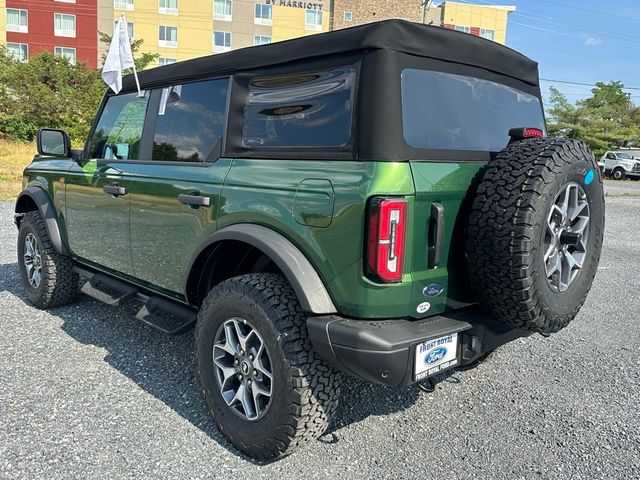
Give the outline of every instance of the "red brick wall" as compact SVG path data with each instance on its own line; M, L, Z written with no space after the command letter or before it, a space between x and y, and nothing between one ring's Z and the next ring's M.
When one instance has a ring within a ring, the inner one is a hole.
M57 2L53 0L7 0L7 8L28 9L28 33L7 32L7 42L14 43L25 43L29 45L29 57L35 56L43 50L54 52L54 47L71 47L76 49L76 58L78 62L83 62L92 68L97 68L97 0L76 0L76 3ZM76 38L71 38L54 36L54 13L76 14Z

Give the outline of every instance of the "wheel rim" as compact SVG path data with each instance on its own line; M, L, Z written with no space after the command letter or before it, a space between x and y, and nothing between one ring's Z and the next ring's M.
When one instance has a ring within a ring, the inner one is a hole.
M228 406L243 419L251 421L257 420L263 417L270 405L273 391L273 377L270 357L262 337L252 325L244 319L234 317L227 320L220 325L216 334L213 349L213 361L216 372L217 385L223 398Z
M544 258L546 275L551 288L562 293L567 290L582 268L587 252L590 212L586 194L579 184L571 182L558 193L548 215L544 242L545 252Z
M40 285L42 276L42 264L40 248L38 241L34 234L30 233L25 237L24 244L23 263L26 271L29 284L34 288L36 288Z
M614 179L620 179L622 177L622 173L618 170L617 169L614 173Z

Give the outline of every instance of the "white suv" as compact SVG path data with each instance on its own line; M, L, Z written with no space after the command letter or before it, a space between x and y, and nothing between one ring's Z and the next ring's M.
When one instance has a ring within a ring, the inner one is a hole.
M640 178L640 160L635 158L627 152L613 151L608 151L600 158L600 163L604 162L604 173L616 180L622 180L628 177L633 178Z

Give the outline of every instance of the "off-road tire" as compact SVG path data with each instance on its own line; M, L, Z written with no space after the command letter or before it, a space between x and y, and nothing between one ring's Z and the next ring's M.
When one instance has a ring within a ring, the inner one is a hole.
M626 178L626 173L624 169L620 167L618 167L613 170L612 174L612 178L615 180L625 180Z
M296 448L317 438L325 431L338 404L340 374L316 356L307 333L306 322L307 315L302 310L293 290L286 280L275 274L248 274L223 281L209 293L200 310L195 331L196 358L201 385L209 409L220 431L240 450L249 456L262 461L276 459L292 453ZM253 421L241 418L225 402L216 382L212 353L216 332L221 323L232 317L244 318L255 328L265 341L271 359L273 372L273 393L269 407L263 417Z
M39 212L32 211L25 214L20 223L17 248L18 252L18 264L22 283L26 293L27 301L38 308L45 309L70 304L76 299L78 292L79 275L73 270L74 263L71 258L57 252L50 240L43 220ZM41 281L37 287L32 286L28 280L26 268L23 261L25 250L25 239L30 233L34 235L39 245L41 253Z
M514 142L490 161L478 187L468 222L466 252L470 284L477 301L491 312L496 318L513 326L542 333L555 332L565 327L576 315L583 304L590 289L598 266L604 231L604 198L601 175L592 153L581 141L544 138ZM547 279L545 270L543 240L548 216L557 194L571 182L577 182L585 192L590 212L588 248L582 267L565 292L554 290Z

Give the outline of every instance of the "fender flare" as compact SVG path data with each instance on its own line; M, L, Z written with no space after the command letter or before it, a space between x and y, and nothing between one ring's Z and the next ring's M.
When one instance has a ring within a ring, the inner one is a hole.
M19 225L19 217L30 210L22 207L21 200L25 197L29 197L36 205L40 214L44 221L49 238L55 249L59 253L65 255L69 255L68 251L63 241L57 220L55 210L52 202L48 194L43 188L33 185L24 189L17 197L15 206L16 220L16 225Z
M197 258L204 249L218 242L225 240L232 240L244 242L260 250L266 255L278 266L293 288L303 309L314 314L331 314L337 311L318 273L301 251L292 243L280 234L268 228L253 224L235 224L217 231L202 244L191 260L187 272L187 279Z

